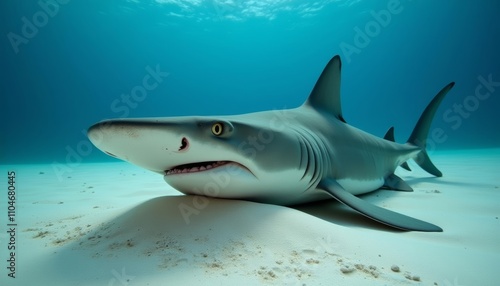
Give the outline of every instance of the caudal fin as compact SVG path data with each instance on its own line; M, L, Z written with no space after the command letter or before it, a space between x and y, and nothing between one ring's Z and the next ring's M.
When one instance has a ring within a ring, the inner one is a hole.
M431 124L435 114L440 104L444 98L447 93L451 90L455 83L451 82L440 91L433 99L426 108L420 117L414 129L407 142L413 145L419 146L422 150L415 159L416 163L423 169L429 173L435 176L440 177L442 176L442 172L438 170L436 166L432 163L426 151L426 143Z

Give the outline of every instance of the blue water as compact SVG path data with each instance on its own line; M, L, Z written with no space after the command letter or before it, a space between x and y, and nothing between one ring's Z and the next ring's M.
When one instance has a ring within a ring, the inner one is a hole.
M84 132L93 123L107 118L192 115L220 115L296 107L306 99L323 67L334 54L342 56L342 100L344 116L349 123L381 137L390 126L396 126L396 140L404 142L425 106L442 87L454 80L456 84L437 113L433 127L441 132L433 147L438 149L500 147L500 30L500 2L494 0L472 1L283 1L246 1L162 0L23 1L1 0L1 86L0 163L65 162L83 163L98 160L114 160L91 146ZM156 69L157 80L142 81ZM134 91L136 98L123 99Z

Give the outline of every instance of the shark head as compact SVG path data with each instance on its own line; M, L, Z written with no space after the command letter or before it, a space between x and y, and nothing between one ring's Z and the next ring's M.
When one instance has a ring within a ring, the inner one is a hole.
M283 193L294 189L303 190L308 185L303 155L300 142L294 134L286 131L281 114L276 111L269 111L243 115L212 117L178 117L164 118L118 119L103 121L94 125L89 128L88 135L93 144L107 154L163 175L166 182L176 189L184 193L226 198L246 199L269 202L282 201ZM288 121L292 124L293 118L289 116Z

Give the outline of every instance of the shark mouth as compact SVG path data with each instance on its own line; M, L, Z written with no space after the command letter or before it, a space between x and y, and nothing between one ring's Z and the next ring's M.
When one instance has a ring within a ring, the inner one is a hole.
M165 170L165 175L169 175L186 174L206 171L226 165L233 164L243 168L249 171L246 167L238 163L230 161L210 161L206 162L192 163L180 165L172 167L171 169Z

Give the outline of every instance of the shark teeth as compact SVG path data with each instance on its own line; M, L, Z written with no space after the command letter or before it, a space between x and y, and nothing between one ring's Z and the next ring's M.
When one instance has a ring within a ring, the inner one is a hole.
M228 161L209 161L211 162L207 162L193 163L176 166L171 169L165 171L165 175L183 174L199 172L208 170L222 166L227 164L231 162Z

